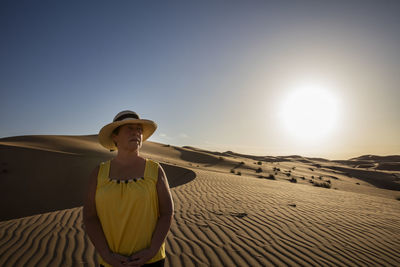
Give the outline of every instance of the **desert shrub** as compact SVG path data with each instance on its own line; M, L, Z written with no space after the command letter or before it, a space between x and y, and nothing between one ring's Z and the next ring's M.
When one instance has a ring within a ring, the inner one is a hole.
M286 173L286 174L288 177L291 176L291 173Z
M275 176L272 174L271 174L266 178L272 180L276 180Z
M230 170L231 173L235 173L235 170L233 169Z
M319 176L319 180L322 180L322 176Z
M293 183L297 183L297 179L295 178L291 178L289 181Z
M331 184L330 183L322 182L323 183L314 182L313 185L319 187L327 188L331 188Z
M242 165L245 165L245 163L243 161L238 164Z
M292 168L294 171L296 167L292 167Z
M314 179L314 176L311 176L312 179Z
M275 167L274 166L273 171L280 171L280 168Z
M241 177L241 172L239 171L238 170L237 175L240 175Z
M308 168L312 171L314 171L314 169L312 168Z
M303 176L300 178L303 180L305 180L305 177Z
M260 161L257 162L258 165L262 165L262 162Z
M256 173L259 173L263 171L262 168L259 167L256 171Z
M331 181L329 180L325 181L330 184L331 184Z

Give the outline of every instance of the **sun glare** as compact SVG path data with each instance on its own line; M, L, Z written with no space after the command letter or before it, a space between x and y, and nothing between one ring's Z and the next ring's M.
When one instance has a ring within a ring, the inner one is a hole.
M303 141L315 141L323 138L335 130L337 122L338 114L337 99L330 91L311 86L306 86L290 92L282 104L280 112L281 117L281 121L284 127L286 133L294 137Z

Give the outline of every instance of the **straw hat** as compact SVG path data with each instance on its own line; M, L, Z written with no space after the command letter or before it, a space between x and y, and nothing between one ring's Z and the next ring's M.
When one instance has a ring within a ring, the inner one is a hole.
M106 125L99 131L98 137L100 144L104 147L111 150L116 150L117 148L114 143L112 139L112 134L115 129L120 126L127 124L133 123L137 124L141 124L143 128L143 142L149 138L153 134L157 127L156 123L150 120L140 119L137 113L129 110L125 110L120 112L114 117L113 122Z

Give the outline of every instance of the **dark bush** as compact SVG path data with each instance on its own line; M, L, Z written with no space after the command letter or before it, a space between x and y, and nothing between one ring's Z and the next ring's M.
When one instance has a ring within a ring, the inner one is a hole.
M319 187L327 188L331 188L331 184L330 183L322 182L323 183L314 182L314 184L312 185Z

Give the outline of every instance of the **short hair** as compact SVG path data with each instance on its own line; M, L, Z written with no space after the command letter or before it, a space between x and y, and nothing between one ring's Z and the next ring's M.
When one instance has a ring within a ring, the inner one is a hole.
M112 134L118 135L119 131L121 126L119 126L113 130Z
M112 134L118 135L119 133L120 127L122 126L119 126L113 130ZM113 140L114 145L117 147L117 143Z

